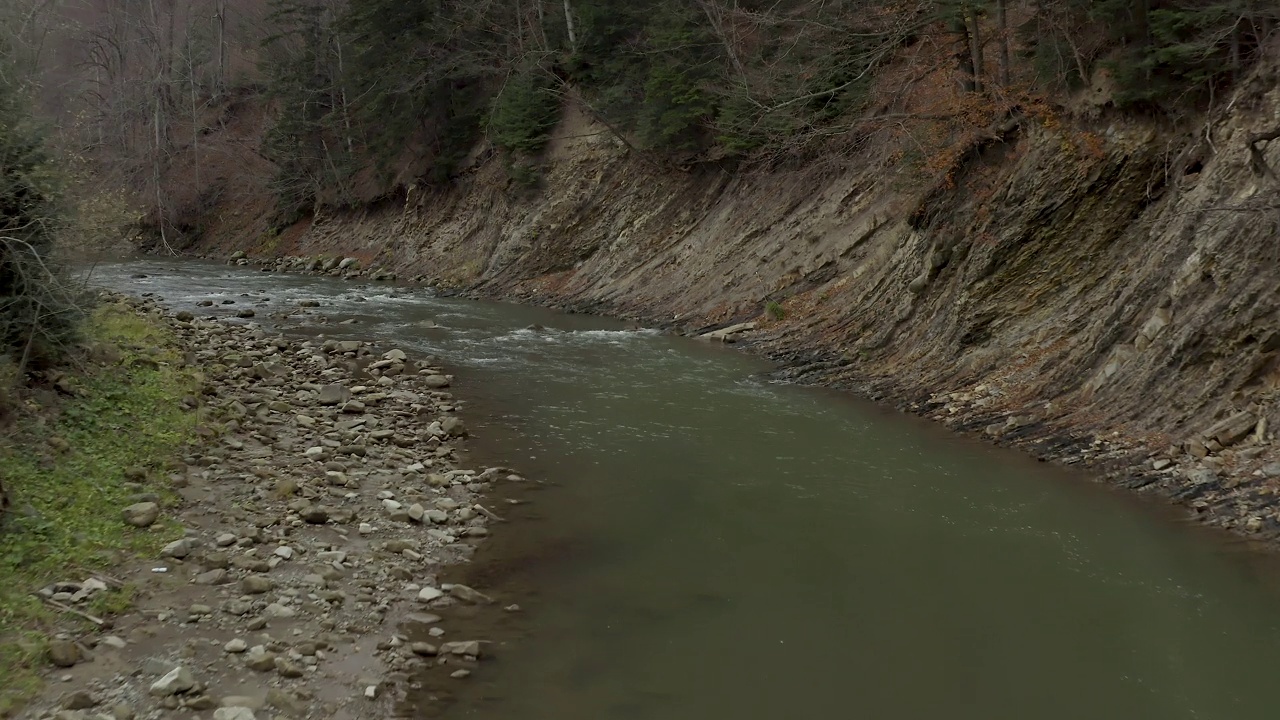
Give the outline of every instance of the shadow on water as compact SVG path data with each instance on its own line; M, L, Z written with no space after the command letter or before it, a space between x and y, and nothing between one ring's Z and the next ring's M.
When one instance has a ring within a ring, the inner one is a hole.
M230 315L243 299L294 328L377 339L441 358L458 372L476 459L517 469L537 483L498 485L490 502L512 521L498 526L475 563L451 576L496 596L495 605L460 610L446 618L447 637L494 639L492 657L467 681L429 682L416 696L416 715L490 719L756 720L854 714L870 718L1238 720L1274 717L1273 675L1280 662L1276 559L1181 522L1169 509L1113 492L1080 476L947 435L936 428L828 391L774 385L760 379L767 366L741 354L655 333L627 331L617 322L518 306L433 298L419 292L192 265L169 271L162 265L135 263L101 270L114 287L158 293L186 309L205 297L238 300L213 312ZM319 299L330 322L296 311L301 299Z

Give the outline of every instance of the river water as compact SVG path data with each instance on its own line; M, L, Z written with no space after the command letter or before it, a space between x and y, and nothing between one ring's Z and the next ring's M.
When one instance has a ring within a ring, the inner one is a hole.
M954 720L1120 718L1135 720L1274 718L1280 710L1273 683L1280 668L1280 604L1274 564L1083 478L954 437L838 393L770 383L765 363L731 350L624 327L611 321L504 304L433 298L427 292L239 270L218 265L146 261L98 267L97 282L136 293L156 292L174 307L223 314L250 305L261 319L311 298L334 320L354 318L355 326L328 325L329 336L359 336L437 355L458 373L477 454L548 482L531 504L519 531L495 542L523 581L521 629L469 683L444 716L488 720L762 720L828 717ZM280 322L314 332L314 315ZM200 299L235 300L235 305L196 308Z

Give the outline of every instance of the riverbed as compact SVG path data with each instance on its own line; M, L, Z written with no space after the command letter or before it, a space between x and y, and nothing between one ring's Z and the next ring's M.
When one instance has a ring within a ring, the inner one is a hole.
M443 717L532 720L766 718L844 715L873 718L1017 718L1237 719L1273 717L1272 675L1280 663L1280 605L1273 562L1073 474L961 439L844 394L771 383L768 365L741 352L598 319L521 306L434 297L424 289L348 283L200 263L144 261L98 267L96 281L132 293L157 293L173 308L227 316L253 307L256 322L333 338L355 335L438 356L458 372L457 395L467 400L473 452L490 462L504 462L546 485L482 553L482 561L509 569L509 586L494 591L520 597L518 632L500 639L491 661L450 695ZM318 300L327 323L297 311L301 300Z

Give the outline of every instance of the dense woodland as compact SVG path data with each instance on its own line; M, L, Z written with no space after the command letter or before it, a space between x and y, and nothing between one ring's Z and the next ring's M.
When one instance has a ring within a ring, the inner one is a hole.
M543 148L566 102L573 102L634 152L673 166L794 163L848 153L874 140L898 148L892 160L943 177L972 148L1027 118L1057 126L1105 113L1140 114L1176 124L1221 103L1231 84L1262 58L1280 19L1280 3L1270 0L337 0L8 0L0 10L0 149L5 153L0 198L5 241L0 258L0 294L12 310L31 271L18 272L15 258L32 254L62 221L88 243L99 228L133 224L167 247L198 231L199 216L217 203L228 173L213 181L210 167L229 162L228 141L269 168L276 228L322 208L358 205L418 185L449 182L478 149L500 154L514 186L537 186ZM232 141L219 140L236 121L253 127ZM5 343L21 345L31 336L0 327ZM1084 111L1072 98L1094 97Z
M201 196L217 190L201 187L201 138L226 122L228 108L252 100L270 101L261 153L274 164L280 223L287 223L321 203L346 204L413 183L446 181L483 137L505 155L513 180L536 184L539 153L566 97L585 108L630 147L667 163L752 162L853 144L906 118L936 125L910 129L925 156L1019 115L1060 113L1073 90L1103 83L1111 108L1179 118L1209 106L1261 53L1280 18L1280 3L1261 0L429 0L21 0L6 5L7 59L74 155L134 191L162 230L176 218L162 180L178 164Z

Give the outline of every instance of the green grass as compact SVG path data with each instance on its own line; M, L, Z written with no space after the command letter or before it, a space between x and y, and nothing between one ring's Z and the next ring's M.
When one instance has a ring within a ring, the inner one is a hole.
M769 318L775 321L782 321L785 317L785 311L781 304L776 301L769 301L766 305L765 310Z
M192 371L180 369L173 339L165 327L121 306L108 304L93 315L85 331L93 342L119 349L121 364L87 369L76 377L77 395L39 408L32 399L19 411L18 423L0 438L0 470L13 505L0 531L0 678L0 717L9 717L39 690L47 631L74 618L48 609L32 593L53 581L83 581L97 569L110 575L113 566L136 555L153 557L164 543L179 536L175 525L161 522L145 530L124 525L119 512L137 492L157 492L164 502L167 492L153 483L164 476L164 468L193 436L195 415L181 409L180 400L198 387L198 378ZM129 587L92 599L85 611L110 615L127 609L133 596ZM126 480L125 471L133 469L147 470L147 480Z

